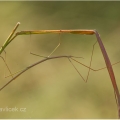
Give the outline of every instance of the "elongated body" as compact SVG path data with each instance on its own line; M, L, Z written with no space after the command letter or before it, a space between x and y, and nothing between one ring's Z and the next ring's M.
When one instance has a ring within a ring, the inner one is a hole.
M65 33L80 34L91 35L95 34L100 47L102 53L105 61L108 72L111 79L111 80L115 93L117 99L118 109L119 119L120 117L120 98L119 91L117 86L115 77L113 69L109 58L105 48L101 39L100 36L96 30L84 30L80 29L74 30L36 30L26 31L22 31L15 33L15 32L18 27L20 23L17 23L17 24L10 35L9 36L3 45L0 49L0 54L1 54L10 42L16 38L14 37L17 37L19 35L24 35L39 34L46 34L51 33L56 34L61 33ZM42 62L38 62L34 64L30 67L28 67L20 73L14 77L0 89L1 90L15 79L25 71L30 68ZM46 60L52 59L57 57L50 57L45 59ZM57 58L59 58L58 56Z

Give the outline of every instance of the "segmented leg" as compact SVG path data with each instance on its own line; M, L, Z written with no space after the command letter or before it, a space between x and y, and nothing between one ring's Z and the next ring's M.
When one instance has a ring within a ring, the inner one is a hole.
M30 52L30 54L41 57L46 58L50 57L58 48L61 44L60 36L60 32L59 35L59 43L58 44L53 50L47 57L45 56L38 55L34 53Z
M0 56L4 62L9 72L11 77L13 78L13 75L9 67L6 62L6 53L4 49L5 56L5 60L2 56ZM5 70L4 72L4 76L6 79Z
M94 51L94 46L96 45L97 41L96 41L93 46L92 51L90 62L90 63L89 67L82 63L81 63L73 58L73 57L68 58L68 59L72 65L78 73L82 79L86 82L88 81L89 73L90 75L90 70L95 70L91 68L92 63L92 59ZM73 63L74 62L70 61L73 60L78 63L79 63L84 66L88 68L88 71L87 78L85 79L78 70ZM71 60L70 60L70 59L71 59Z

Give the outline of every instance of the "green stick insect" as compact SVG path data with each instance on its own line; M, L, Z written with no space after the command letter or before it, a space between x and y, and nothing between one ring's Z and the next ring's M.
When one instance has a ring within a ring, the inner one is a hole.
M59 58L64 58L62 57L66 58L65 57L69 59L69 60L73 66L77 71L86 83L89 75L90 70L96 71L101 70L107 68L109 74L113 87L114 91L117 104L118 108L118 115L120 119L120 96L118 88L115 77L111 62L110 61L110 60L106 51L105 46L104 46L99 34L96 30L80 30L82 29L74 30L45 30L23 31L17 32L15 33L16 30L20 24L20 22L18 22L13 30L3 45L0 49L0 55L4 50L5 52L5 48L19 35L24 35L41 34L46 34L51 33L55 34L66 33L76 34L85 35L95 35L97 39L97 43L98 43L100 48L103 55L106 66L106 67L96 70L95 70L91 68L93 52L94 51L94 47L96 43L93 46L92 54L91 56L90 65L88 66L85 65L80 62L79 62L73 58L75 57L73 56L59 56L51 57L51 54L54 54L52 53L56 51L55 50L60 46L60 42L57 46L51 53L48 57L44 58L44 59L37 62L27 67L21 71L15 76L14 77L10 70L10 68L9 70L10 72L10 76L12 76L12 79L2 87L1 86L0 91L4 88L19 76L26 71L31 68L39 64L48 60ZM71 60L73 60L88 68L88 73L86 81L79 72L74 65ZM4 59L3 59L7 67L9 68L8 66L5 61ZM114 65L120 62L120 61L114 64L112 65Z

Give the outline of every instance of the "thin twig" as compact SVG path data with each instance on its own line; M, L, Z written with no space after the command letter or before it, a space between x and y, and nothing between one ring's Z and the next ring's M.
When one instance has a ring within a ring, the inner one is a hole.
M2 87L1 86L0 91L4 88L14 80L26 71L35 66L39 64L48 60L60 58L70 58L72 56L56 56L52 57L48 57L37 62L29 66L24 69L10 80Z
M112 66L110 60L103 44L99 34L96 30L39 30L29 31L25 31L17 32L13 37L13 35L15 32L20 23L17 23L17 24L10 35L7 39L3 45L0 49L0 55L6 47L13 39L19 35L23 35L38 34L56 33L58 34L59 33L65 33L80 34L92 35L95 34L100 47L102 53L105 61L108 72L111 79L112 84L114 89L115 94L117 98L118 109L119 119L120 117L120 96L118 88L115 77L114 72L112 68ZM25 69L12 79L4 86L0 89L1 90L11 82L24 72L34 66L38 64L47 60L52 59L66 57L68 58L68 56L56 56L58 57L53 57L42 59L44 60L37 62L39 63L34 64L31 66L29 66ZM90 64L91 66L91 63Z
M117 97L118 111L119 119L120 117L120 96L118 88L115 77L112 67L110 60L104 46L98 32L96 31L94 31L98 42L102 53L106 64L109 75L111 79L112 84L115 92L116 97Z

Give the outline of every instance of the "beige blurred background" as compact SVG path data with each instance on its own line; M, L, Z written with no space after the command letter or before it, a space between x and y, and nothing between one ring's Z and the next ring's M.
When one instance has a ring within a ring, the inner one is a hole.
M47 61L34 67L23 74L4 89L0 92L0 118L70 118L117 118L117 108L115 100L113 88L108 73L106 69L101 71L95 72L91 71L90 74L89 79L87 83L84 82L66 58L61 58ZM109 56L112 63L114 63L120 60L119 54L120 50L120 2L83 2L79 1L75 2L56 2L58 1L50 2L31 2L0 2L0 45L2 45L18 21L21 23L17 31L27 30L64 29L96 29L100 34ZM10 43L5 50L7 54L7 62L10 68L13 73L26 67L44 58L41 58L36 56L30 55L30 51L35 53L41 55L47 56L57 45L59 41L59 34L42 34L44 35L19 36ZM84 64L89 65L91 54L92 47L96 40L95 36L89 35L65 34L61 34L60 37L61 41L61 45L55 52L52 56L63 55L71 55L83 57L85 59L76 59ZM105 66L104 60L98 45L98 43L95 47L94 55L93 59L92 68L97 69ZM10 78L4 79L4 71L5 65L1 58L0 61L0 86L2 87ZM85 79L87 74L88 69L84 68L84 67L77 63L73 62L76 66ZM119 89L120 83L119 71L120 64L113 67L118 85ZM19 110L13 112L7 111L7 108L16 108ZM6 70L6 74L9 75L7 68ZM20 111L23 107L25 111ZM3 107L4 111L1 111ZM4 53L1 54L4 56Z

